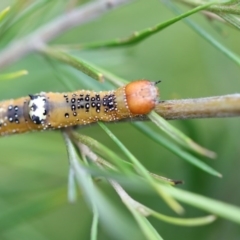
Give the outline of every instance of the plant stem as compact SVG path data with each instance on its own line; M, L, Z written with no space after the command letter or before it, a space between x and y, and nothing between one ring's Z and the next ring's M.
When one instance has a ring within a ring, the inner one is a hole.
M212 118L233 117L240 116L240 94L233 94L229 95L219 96L213 97L194 99L170 100L161 102L156 106L155 111L164 118L169 120L178 119L206 118Z

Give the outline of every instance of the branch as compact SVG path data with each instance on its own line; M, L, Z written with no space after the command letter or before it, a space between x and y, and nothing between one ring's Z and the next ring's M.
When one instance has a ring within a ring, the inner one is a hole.
M219 96L213 97L194 99L170 100L161 102L156 106L155 111L164 118L169 120L180 119L206 118L212 118L233 117L240 116L240 94L233 94L229 95Z
M132 0L99 0L84 5L60 16L48 24L42 27L31 33L27 36L23 38L16 41L11 42L4 50L0 52L0 69L4 68L23 57L31 52L40 50L46 43L55 38L61 34L72 28L77 26L82 25L97 18L101 16L107 12L124 4Z

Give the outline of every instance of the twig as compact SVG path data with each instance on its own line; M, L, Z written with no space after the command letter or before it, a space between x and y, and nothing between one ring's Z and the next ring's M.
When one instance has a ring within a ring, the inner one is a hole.
M46 43L55 38L59 35L74 27L81 25L88 22L101 16L105 13L126 3L132 0L99 0L84 5L65 14L55 19L48 24L38 29L27 36L14 42L11 42L0 54L0 69L4 68L23 57L31 52L40 50Z
M240 94L233 94L229 95L219 96L213 97L194 99L170 100L161 102L156 106L155 111L164 118L169 120L180 119L206 118L212 118L233 117L240 116Z

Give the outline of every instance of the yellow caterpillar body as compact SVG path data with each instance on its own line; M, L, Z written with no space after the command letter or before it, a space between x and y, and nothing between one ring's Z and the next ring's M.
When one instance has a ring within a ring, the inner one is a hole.
M8 135L16 133L21 133L36 130L56 129L61 128L78 125L87 124L98 121L113 121L129 117L132 117L149 113L155 106L158 101L158 90L155 82L151 82L146 80L138 80L112 91L105 91L97 92L86 90L80 90L75 92L61 93L44 93L44 92L17 99L8 100L0 102L0 135Z

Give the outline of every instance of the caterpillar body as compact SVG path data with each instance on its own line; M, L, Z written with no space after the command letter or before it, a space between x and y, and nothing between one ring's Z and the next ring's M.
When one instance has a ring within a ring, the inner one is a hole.
M25 97L0 102L0 135L8 135L16 133L20 133L37 130L55 129L78 125L87 124L98 121L112 121L119 120L124 118L147 114L153 109L158 101L159 92L155 82L151 82L147 80L138 80L112 91L102 91L98 92L86 90L80 90L75 92L61 93L55 93L51 92L47 93L43 92Z

